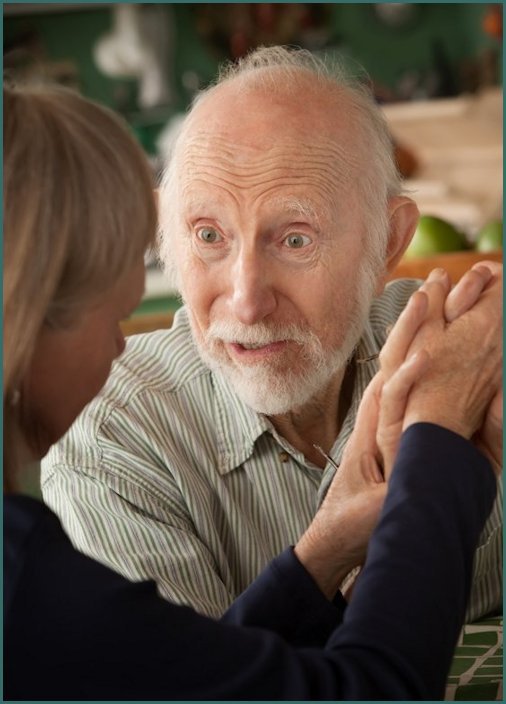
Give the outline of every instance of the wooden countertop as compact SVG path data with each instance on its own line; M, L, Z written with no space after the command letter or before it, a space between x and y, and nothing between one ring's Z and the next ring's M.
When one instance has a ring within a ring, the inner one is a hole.
M402 259L389 279L404 278L419 278L424 279L429 274L431 270L437 267L441 267L447 270L454 284L460 279L463 274L475 264L481 261L489 260L497 262L502 262L502 251L486 253L471 251L463 251L440 254L428 257L420 257L409 259Z

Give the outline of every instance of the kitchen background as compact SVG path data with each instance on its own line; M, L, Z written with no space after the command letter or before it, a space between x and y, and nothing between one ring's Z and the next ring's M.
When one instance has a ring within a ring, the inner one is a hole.
M40 74L70 86L118 111L125 117L148 154L156 174L185 109L195 92L212 80L221 61L237 58L259 44L295 44L328 58L340 56L354 73L367 75L386 114L397 148L397 160L407 186L424 214L444 218L461 231L471 244L483 226L492 220L502 219L502 4L478 3L124 3L4 3L4 73L29 77ZM179 305L170 287L151 258L148 262L147 294L138 314L166 311Z

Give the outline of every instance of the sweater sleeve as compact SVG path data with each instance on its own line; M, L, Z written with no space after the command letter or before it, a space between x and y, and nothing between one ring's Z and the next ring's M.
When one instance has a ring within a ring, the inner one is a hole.
M73 550L54 517L49 516L24 545L23 568L17 579L6 620L4 678L6 699L47 700L289 700L440 699L463 617L469 589L473 551L495 495L496 482L488 462L471 444L449 431L427 424L417 424L404 433L381 519L371 541L366 563L342 622L332 631L325 648L295 648L279 635L293 618L292 637L311 628L310 621L334 608L315 595L310 582L288 552L282 555L245 597L234 618L250 627L215 621L157 597L154 583L132 583ZM257 608L262 627L252 626ZM289 595L302 585L301 597ZM30 676L26 676L26 663L30 663Z
M234 602L221 619L222 623L266 628L277 633L293 646L300 647L323 647L331 634L341 622L346 605L346 601L339 590L331 603L323 594L293 552L293 548L289 548L271 562L259 576Z

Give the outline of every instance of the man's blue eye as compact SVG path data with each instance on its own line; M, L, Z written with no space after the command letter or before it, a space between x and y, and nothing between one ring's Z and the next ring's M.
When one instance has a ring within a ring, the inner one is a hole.
M199 229L197 233L199 238L206 243L214 243L220 240L222 238L219 234L215 229L208 227L204 227Z
M291 234L285 239L285 243L287 247L292 248L301 248L311 243L311 239L308 236L300 234Z

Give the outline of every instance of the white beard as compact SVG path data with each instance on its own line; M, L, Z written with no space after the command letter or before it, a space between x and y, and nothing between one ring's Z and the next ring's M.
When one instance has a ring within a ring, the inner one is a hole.
M341 373L351 357L359 341L369 313L375 279L364 265L359 274L349 317L345 324L346 334L339 346L326 350L314 332L295 324L270 324L263 322L248 326L238 322L213 321L203 339L197 336L190 311L191 326L197 348L206 365L230 384L240 399L255 411L269 416L287 413L303 406L323 390L337 374ZM281 340L289 340L300 347L296 362L289 367L267 361L253 364L242 364L230 359L222 343L231 342L264 345Z

